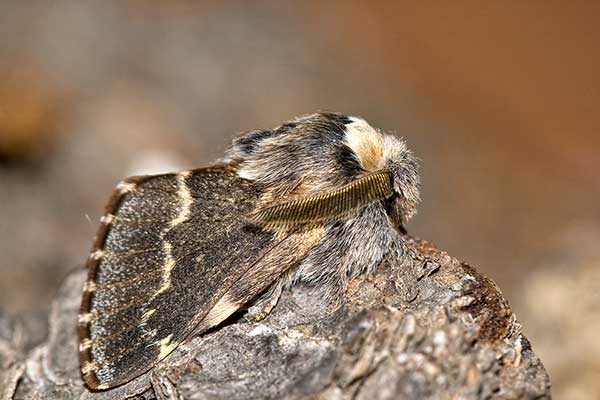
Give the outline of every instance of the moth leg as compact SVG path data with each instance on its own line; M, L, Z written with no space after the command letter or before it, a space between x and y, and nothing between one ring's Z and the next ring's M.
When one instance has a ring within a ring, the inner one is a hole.
M279 301L284 285L284 279L280 278L262 295L261 295L251 307L249 307L244 317L247 321L256 322L262 320L269 314Z

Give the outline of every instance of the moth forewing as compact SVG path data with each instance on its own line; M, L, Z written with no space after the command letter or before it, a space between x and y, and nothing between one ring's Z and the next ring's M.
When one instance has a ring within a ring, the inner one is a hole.
M306 252L322 238L323 228L317 228L285 234L270 251L266 253L249 268L244 273L240 278L221 298L218 303L214 305L206 316L199 319L193 334L199 334L214 326L219 324L235 312L255 298L299 263ZM264 316L267 312L257 312ZM277 298L271 300L276 302ZM268 304L269 308L273 305Z
M246 216L254 207L260 193L250 182L239 178L231 168L225 166L171 174L130 179L117 186L109 204L99 231L88 262L88 275L79 316L80 362L83 377L89 388L100 390L120 385L145 372L167 355L193 331L198 322L203 319L254 263L276 246L272 234L247 225Z

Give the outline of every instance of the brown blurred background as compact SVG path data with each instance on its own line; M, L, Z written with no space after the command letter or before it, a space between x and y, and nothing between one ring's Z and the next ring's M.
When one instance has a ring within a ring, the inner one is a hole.
M21 317L45 311L62 278L85 260L102 208L114 184L127 175L202 166L221 156L236 132L271 127L298 115L323 109L361 115L379 128L402 135L422 160L423 200L419 213L408 228L412 234L431 240L452 255L469 262L494 279L506 295L550 373L556 398L583 399L600 397L600 111L600 2L567 2L413 2L276 2L28 1L0 2L0 311Z

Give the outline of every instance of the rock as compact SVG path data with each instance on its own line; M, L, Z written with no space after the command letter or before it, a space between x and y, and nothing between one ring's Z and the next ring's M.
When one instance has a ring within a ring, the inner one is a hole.
M10 343L0 348L1 363L0 383L9 383L3 394L8 397L14 392L16 398L109 400L133 397L148 399L409 399L550 399L550 380L542 364L533 352L507 302L493 282L468 265L449 256L427 242L406 237L406 255L388 257L374 274L357 277L350 282L346 300L342 305L324 304L307 286L299 286L285 293L271 314L261 322L247 322L242 315L236 315L221 326L180 346L153 370L125 385L105 392L90 392L84 386L79 374L75 327L84 271L76 271L65 282L52 307L48 340L23 356L15 356Z
M9 399L17 387L17 383L24 370L24 364L19 356L19 344L20 328L18 327L4 315L0 314L0 399Z

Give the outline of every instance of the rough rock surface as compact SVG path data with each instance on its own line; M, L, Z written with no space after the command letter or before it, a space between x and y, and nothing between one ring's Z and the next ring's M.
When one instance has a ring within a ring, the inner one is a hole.
M0 397L20 399L120 399L129 397L143 399L503 399L550 399L550 382L542 363L533 352L509 306L494 283L471 267L438 250L425 241L408 238L407 255L400 259L388 258L373 275L358 277L350 283L347 299L342 305L325 304L306 287L298 287L284 294L279 304L264 321L248 322L239 314L220 327L182 345L152 371L125 385L105 392L90 393L82 384L77 357L76 319L85 271L78 271L69 276L58 294L51 311L47 339L35 346L27 346L27 336L34 334L0 316Z

